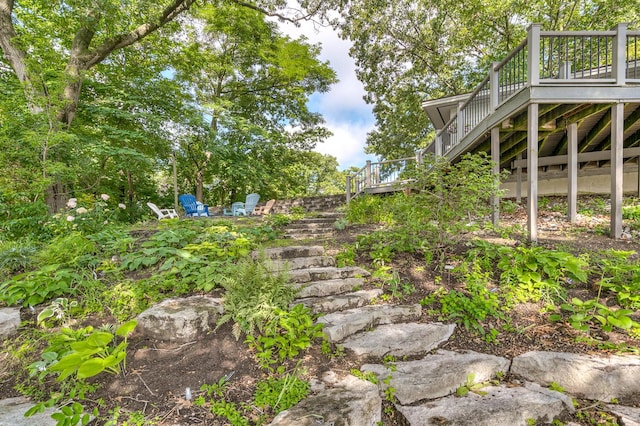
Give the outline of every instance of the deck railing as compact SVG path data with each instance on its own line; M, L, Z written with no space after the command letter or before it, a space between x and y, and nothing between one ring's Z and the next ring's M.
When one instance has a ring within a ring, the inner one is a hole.
M463 142L464 138L479 124L500 106L526 87L563 84L609 84L613 85L640 84L640 31L628 31L625 24L620 24L612 31L542 31L539 23L529 26L527 38L501 61L493 64L488 74L464 102L459 104L456 112L444 126L435 133L435 155L445 156ZM430 146L417 153L415 158L385 161L377 163L369 163L354 175L347 178L347 200L369 190L392 185L398 180L406 161L419 162Z
M366 165L353 175L347 177L347 201L356 196L366 192L372 192L390 190L393 185L397 185L407 180L403 175L413 166L420 161L418 157L409 157L400 159L376 162L367 161Z
M485 118L514 95L526 87L567 83L576 84L609 84L613 85L640 84L640 31L627 31L625 24L619 24L614 31L569 31L563 32L541 31L539 25L532 25L528 31L528 37L502 61L492 65L489 74L476 88L465 102L460 104L456 112L441 130L437 131L435 139L435 151L437 155L446 155L454 148Z

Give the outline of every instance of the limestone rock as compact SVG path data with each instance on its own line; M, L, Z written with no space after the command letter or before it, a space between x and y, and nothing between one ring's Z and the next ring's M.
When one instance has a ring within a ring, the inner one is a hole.
M324 256L314 256L312 257L307 257L287 259L270 260L266 262L267 267L270 271L277 272L296 270L307 268L324 267L334 267L336 263L334 257Z
M223 304L221 299L204 296L191 296L193 297L168 299L150 308L138 316L138 325L136 329L136 334L142 337L182 343L195 340L214 329L217 319L223 312Z
M320 318L318 322L325 324L324 331L331 342L338 342L355 333L377 325L409 321L417 319L421 316L421 307L418 303L414 305L377 305L347 310L326 315Z
M0 308L0 339L3 339L12 335L16 332L19 326L21 321L19 308Z
M519 356L513 359L511 372L546 387L554 381L572 395L606 402L610 402L614 398L622 398L640 394L640 358L636 356L620 356L600 357L567 353L532 351Z
M6 399L0 400L0 426L54 426L58 423L49 416L58 410L55 408L47 408L43 413L39 413L29 417L24 417L24 413L35 405L30 400L24 397L15 397Z
M607 405L607 409L612 413L618 417L622 422L621 424L625 426L640 426L640 408L622 406L618 405Z
M306 283L302 283L297 286L299 290L297 296L298 298L316 297L320 297L344 293L355 290L364 284L364 278L346 278L344 279L337 279L317 281Z
M451 396L433 401L429 401L417 406L395 405L412 426L452 425L461 426L526 426L531 419L549 424L556 417L566 411L573 412L573 407L570 398L560 393L543 388L536 384L528 384L524 387L486 387L481 390L487 394L482 396L471 392L464 397Z
M384 389L389 386L393 387L396 391L396 396L401 404L405 405L410 404L426 399L434 399L452 394L473 375L473 382L477 383L489 380L498 372L505 372L509 370L510 361L505 358L469 351L461 353L440 350L433 354L418 360L394 363L395 371L378 364L366 364L361 367L362 371L375 373L379 380L380 386ZM390 381L384 382L391 375Z
M355 292L337 295L333 295L320 298L316 297L300 299L295 299L294 304L302 304L310 308L313 313L322 313L338 311L339 310L355 308L367 305L373 300L383 294L383 289L373 289L371 290L362 290Z
M322 425L345 426L369 426L376 425L381 419L381 408L382 400L379 394L377 386L369 382L350 375L334 384L328 383L326 387L317 394L308 397L295 406L277 415L272 422L271 426L311 426Z
M291 282L296 283L302 283L323 280L366 277L370 275L368 271L356 266L350 266L348 267L339 268L333 267L320 267L296 270L293 270L288 273Z
M430 324L408 323L382 325L371 331L359 333L348 338L342 343L343 347L353 350L357 356L375 356L381 358L387 355L392 355L397 357L424 354L434 349L441 343L447 340L452 334L455 329L455 324L434 323Z
M252 253L253 258L256 259L263 257L267 259L289 259L305 257L323 256L325 252L324 248L321 246L289 246L285 247L278 247L266 249L262 251L256 251Z

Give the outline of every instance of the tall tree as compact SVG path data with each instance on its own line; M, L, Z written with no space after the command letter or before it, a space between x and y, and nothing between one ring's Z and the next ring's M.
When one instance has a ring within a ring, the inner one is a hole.
M319 114L311 112L307 106L308 97L313 93L326 91L337 78L329 65L318 60L319 47L307 43L305 39L293 40L280 34L275 24L266 20L264 15L253 10L231 4L222 6L200 8L192 20L184 23L185 32L181 36L189 40L175 57L176 78L194 91L194 102L203 106L209 123L206 133L190 139L189 148L199 145L199 150L185 149L184 153L189 156L195 182L196 197L200 199L205 177L216 182L220 203L228 202L227 197L235 198L235 193L244 198L244 193L260 191L271 178L271 173L281 167L284 152L291 149L308 150L329 135Z
M0 0L0 47L4 54L0 66L4 70L8 68L24 90L23 99L31 113L40 116L40 145L36 150L43 179L49 181L49 205L54 211L65 202L65 177L72 174L63 149L51 150L55 146L60 146L62 141L70 142L73 137L68 132L76 115L83 85L90 72L99 64L109 60L113 53L133 45L161 30L176 30L173 24L179 16L194 6L196 0ZM282 2L247 3L241 0L229 0L246 8L268 15L289 19L278 12L278 7L285 7ZM296 19L303 19L309 16L300 14ZM318 9L316 5L311 8L313 13Z

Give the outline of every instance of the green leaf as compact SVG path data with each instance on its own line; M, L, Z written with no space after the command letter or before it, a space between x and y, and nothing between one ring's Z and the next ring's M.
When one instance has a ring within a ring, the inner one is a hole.
M627 330L631 328L633 324L633 321L628 317L624 316L620 317L608 316L607 318L608 322L614 326L624 330Z
M78 369L77 377L82 379L83 378L87 378L92 377L105 370L104 360L100 358L93 358L84 362Z
M131 320L123 324L117 329L115 334L118 336L122 337L126 337L134 330L137 325L137 320Z

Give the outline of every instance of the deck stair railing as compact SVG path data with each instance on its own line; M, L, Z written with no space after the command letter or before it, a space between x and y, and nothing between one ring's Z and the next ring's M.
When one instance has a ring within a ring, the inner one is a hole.
M529 26L527 38L501 61L493 64L488 74L465 101L459 105L454 116L435 134L435 155L445 156L464 141L483 120L525 87L565 84L608 84L614 85L640 84L640 31L628 31L625 24L620 24L612 31L542 31L539 23ZM404 168L410 161L419 163L429 147L418 152L415 157L373 163L369 162L354 175L347 178L347 200L366 192L372 192L399 184Z

